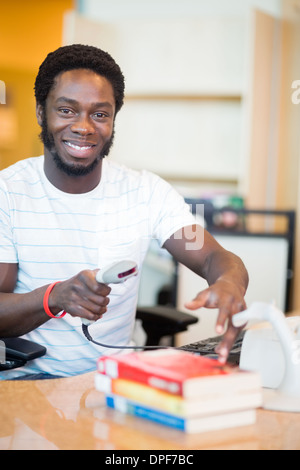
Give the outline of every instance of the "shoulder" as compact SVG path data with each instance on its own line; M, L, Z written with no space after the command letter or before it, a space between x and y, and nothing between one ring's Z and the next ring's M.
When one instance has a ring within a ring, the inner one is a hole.
M38 157L34 157L22 160L19 161L0 171L0 181L9 185L13 184L17 182L24 181L32 182L32 178L39 176L39 169L43 163L43 156Z
M116 183L125 184L128 186L136 187L138 186L142 189L150 189L153 191L157 189L157 188L161 190L163 188L169 189L171 186L166 181L156 174L149 171L143 169L139 170L130 168L124 165L114 161L108 159L104 161L104 165L106 176L106 181Z

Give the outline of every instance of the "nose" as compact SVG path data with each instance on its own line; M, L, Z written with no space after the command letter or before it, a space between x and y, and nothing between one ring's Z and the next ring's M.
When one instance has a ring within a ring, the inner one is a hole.
M71 127L71 131L77 134L79 134L83 136L94 134L95 130L95 128L92 120L89 115L84 114L80 114L74 122L72 123Z

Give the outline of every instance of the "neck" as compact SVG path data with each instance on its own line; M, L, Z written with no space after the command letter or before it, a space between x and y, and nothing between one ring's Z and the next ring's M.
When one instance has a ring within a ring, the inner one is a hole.
M96 165L91 172L83 175L70 175L66 173L61 169L57 165L52 155L46 147L44 150L44 171L47 178L56 188L64 192L74 194L82 194L91 191L100 183L102 170L102 158Z

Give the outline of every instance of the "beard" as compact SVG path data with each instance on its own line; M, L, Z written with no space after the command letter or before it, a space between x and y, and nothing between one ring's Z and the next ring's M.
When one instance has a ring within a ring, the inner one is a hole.
M41 128L40 138L42 142L51 154L56 165L58 169L62 171L69 176L73 176L77 177L86 175L92 172L96 168L100 161L108 155L113 144L114 138L114 127L111 138L105 143L101 151L97 156L93 162L87 166L79 164L72 164L64 162L63 160L57 151L54 140L53 135L49 131L46 117L44 116L42 121Z

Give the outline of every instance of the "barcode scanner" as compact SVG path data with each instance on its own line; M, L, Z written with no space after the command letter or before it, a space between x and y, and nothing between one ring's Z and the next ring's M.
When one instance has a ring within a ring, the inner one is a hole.
M107 266L103 269L99 270L96 275L96 279L99 283L112 284L116 284L124 282L131 277L138 275L138 269L137 264L133 261L126 260L122 261L116 262ZM152 349L182 349L178 347L160 345L148 346L143 345L139 346L131 345L113 345L101 343L93 339L88 330L88 326L95 322L82 318L82 329L83 333L88 340L93 343L104 348L108 348L120 350L121 349L139 350ZM195 352L192 349L191 352Z
M120 261L107 265L104 269L101 269L97 272L96 277L97 282L107 284L116 284L124 282L131 277L138 275L138 268L136 262L128 260L124 260ZM81 320L83 324L87 326L94 322L83 318Z
M96 280L100 283L106 283L104 284L114 283L112 284L120 283L125 281L129 278L133 276L137 275L138 271L137 264L133 261L125 260L123 261L115 262L98 271L96 276Z

